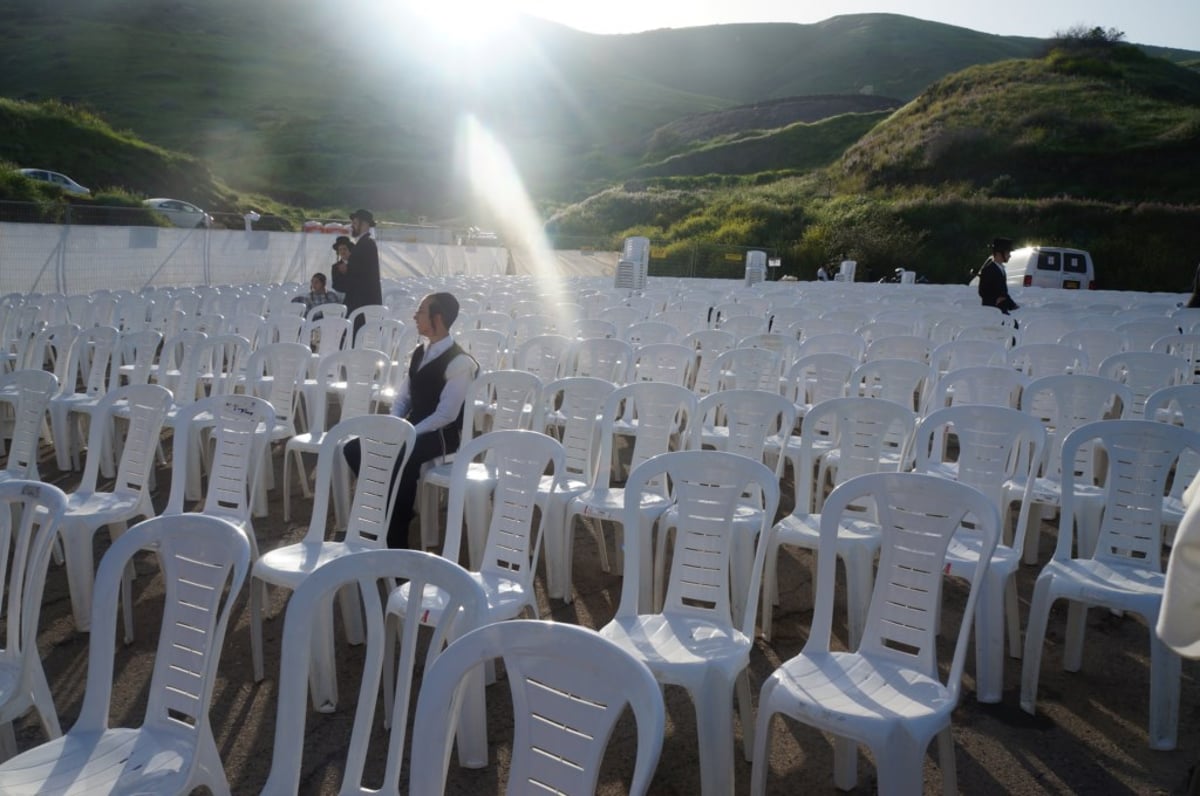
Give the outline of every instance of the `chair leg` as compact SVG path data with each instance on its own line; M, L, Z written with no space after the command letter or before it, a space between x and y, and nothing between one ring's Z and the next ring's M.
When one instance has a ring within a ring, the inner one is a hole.
M849 649L855 650L859 647L865 627L867 613L874 584L873 573L874 552L857 545L843 559L846 571Z
M924 759L927 744L921 746L913 739L901 732L890 738L884 748L872 748L875 757L878 776L878 796L905 796L922 792Z
M1149 744L1152 749L1166 751L1176 748L1181 681L1181 658L1164 644L1151 629L1150 705L1149 716Z
M1022 652L1022 640L1019 622L1020 617L1015 573L1008 577L1005 589L1005 606L1004 610L1007 627L1009 651L1009 658L1020 659Z
M731 684L714 674L706 677L700 688L691 693L696 712L701 774L701 796L726 796L734 791L733 773L734 769L732 718L733 689Z
M250 615L250 625L253 677L255 682L261 682L264 678L263 645L263 614L265 582L262 589L255 581L257 580L252 574L249 591Z
M834 784L837 789L845 791L854 789L857 784L857 764L858 744L854 739L843 736L835 735L833 741L834 769ZM884 777L880 776L878 781L882 789ZM920 792L919 788L911 792ZM881 763L878 768L883 768Z
M1082 665L1084 634L1086 627L1086 620L1088 604L1073 599L1068 601L1068 615L1064 641L1063 662L1063 669L1070 672L1078 672Z
M323 713L331 713L336 709L338 694L334 649L333 616L333 605L326 604L316 611L313 620L313 630L310 654L309 682L314 710Z
M755 721L748 671L747 667L738 676L736 682L736 696L743 735L743 753L747 762L754 761Z
M15 737L15 733L12 720L0 724L0 762L6 761L17 754L17 745Z
M1036 713L1036 698L1044 640L1050 606L1052 601L1050 591L1051 580L1044 573L1036 582L1026 627L1021 680L1020 704L1023 710L1032 715Z
M766 782L770 766L768 750L770 748L772 719L774 715L772 696L777 682L772 676L764 684L760 694L758 715L756 720L753 741L751 783L751 796L764 796L766 789Z
M976 607L975 631L977 700L982 703L997 703L1001 701L1003 687L1005 578L990 569L985 573Z
M954 796L958 793L955 751L952 730L949 725L938 734L938 756L943 778L943 796Z

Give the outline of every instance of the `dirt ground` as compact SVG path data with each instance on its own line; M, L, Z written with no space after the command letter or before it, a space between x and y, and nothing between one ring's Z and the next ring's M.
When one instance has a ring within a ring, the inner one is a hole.
M1000 705L984 706L975 702L973 653L969 655L961 701L953 720L959 792L966 793L1079 793L1128 794L1186 793L1190 769L1200 756L1200 666L1184 661L1178 749L1156 753L1147 747L1149 629L1141 618L1093 609L1089 615L1084 670L1073 675L1061 671L1061 645L1066 613L1061 603L1051 613L1036 716L1029 716L1018 707L1020 660L1006 659L1004 700ZM269 774L275 727L279 652L286 592L271 591L265 634L267 678L259 684L252 681L248 604L244 589L233 609L210 716L233 793L258 794ZM46 588L39 644L63 728L69 729L81 708L89 638L73 628L64 570L52 565ZM143 713L161 609L162 582L152 555L139 559L135 586L137 641L127 648L119 644L111 717L113 725L137 726ZM360 650L338 636L341 705L335 714L307 714L301 793L336 794L353 714L349 695L355 694ZM802 791L833 792L830 742L819 733L778 717L773 728L768 792L781 794ZM781 563L781 599L773 643L757 642L751 660L751 682L755 695L774 667L802 649L811 618L810 561L798 555ZM598 627L611 619L619 599L620 577L599 570L595 548L587 534L579 534L575 556L575 601L568 605L547 599L539 576L539 603L543 618ZM668 687L666 736L652 794L699 794L700 788L694 713L686 692ZM488 689L491 766L477 771L460 769L452 759L448 794L501 793L511 741L511 706L502 680ZM312 505L296 493L292 523L284 524L278 488L271 493L270 517L254 520L260 547L265 550L300 539ZM610 746L599 791L611 795L625 792L636 746L631 720L625 718ZM961 584L949 583L944 629L956 628L965 591ZM861 751L857 793L874 792L879 777L868 753ZM40 459L44 479L70 490L78 475L58 473L48 448ZM749 793L750 767L741 754L741 729L735 720L737 793ZM44 740L38 724L26 717L17 727L18 746L23 750ZM925 763L925 792L941 792L941 772L932 749ZM1024 566L1019 575L1023 625L1037 568ZM1053 525L1043 525L1041 561L1048 559L1053 547ZM165 504L171 469L160 467L158 496ZM948 666L952 642L942 641L942 661ZM97 555L108 545L107 534L98 534ZM275 473L280 473L281 448L274 453ZM844 624L834 631L844 640Z

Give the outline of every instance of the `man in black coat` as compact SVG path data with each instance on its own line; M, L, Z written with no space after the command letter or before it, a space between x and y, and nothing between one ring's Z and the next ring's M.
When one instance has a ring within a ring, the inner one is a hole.
M978 274L979 279L978 292L983 306L995 307L1005 314L1019 308L1008 293L1006 272L1003 266L1008 262L1013 246L1012 242L1009 238L996 237L992 244L992 255L981 267Z
M348 261L335 266L333 276L333 288L343 294L348 315L363 306L382 304L382 290L380 276L378 249L370 231L375 224L373 215L369 210L360 209L351 214L351 231L356 240ZM356 335L366 320L360 315L356 320L353 331Z

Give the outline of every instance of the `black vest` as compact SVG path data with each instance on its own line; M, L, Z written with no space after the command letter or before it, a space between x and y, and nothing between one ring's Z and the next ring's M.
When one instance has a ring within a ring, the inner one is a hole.
M448 349L424 367L420 367L423 360L425 350L424 346L418 346L411 357L408 375L411 406L406 419L415 425L430 416L437 408L446 379L445 374L449 364L456 356L466 353L457 343L453 343ZM461 405L456 422L441 429L448 451L456 450L459 442L464 413Z

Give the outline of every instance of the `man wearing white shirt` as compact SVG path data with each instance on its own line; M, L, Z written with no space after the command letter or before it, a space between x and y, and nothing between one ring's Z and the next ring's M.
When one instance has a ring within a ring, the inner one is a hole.
M426 295L413 317L418 332L429 344L417 346L412 355L407 377L400 386L393 402L391 414L411 422L417 433L412 453L402 473L393 473L393 488L397 491L387 539L388 548L408 548L409 525L415 515L414 504L421 468L424 463L456 451L460 443L465 397L478 368L473 358L456 344L448 332L459 313L459 303L452 294L443 292ZM360 456L359 441L354 440L346 445L345 456L352 470L357 473Z

